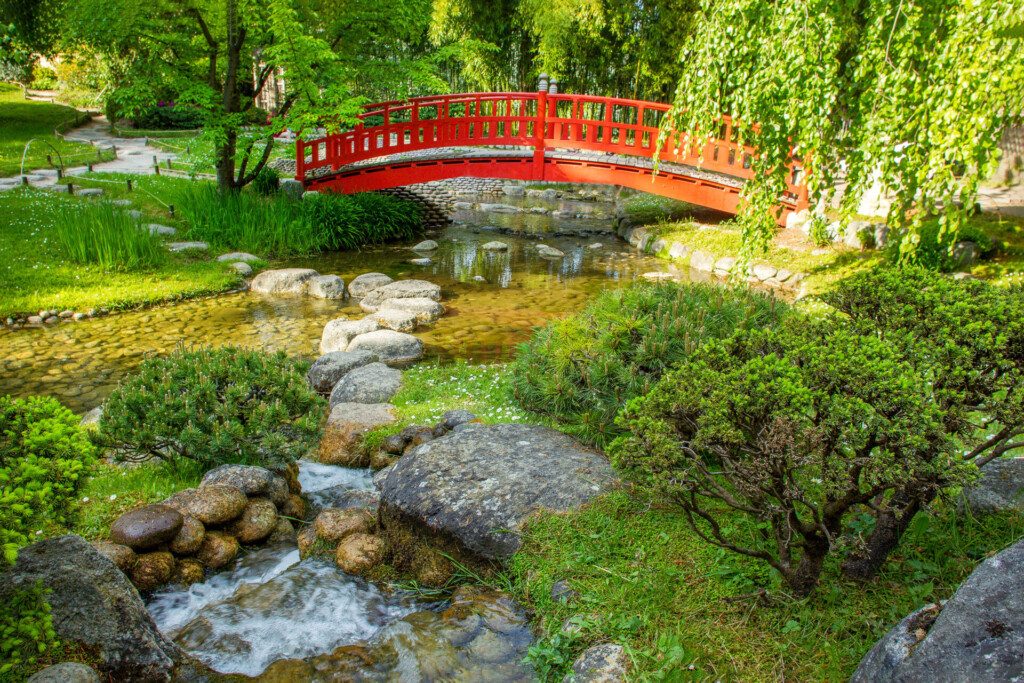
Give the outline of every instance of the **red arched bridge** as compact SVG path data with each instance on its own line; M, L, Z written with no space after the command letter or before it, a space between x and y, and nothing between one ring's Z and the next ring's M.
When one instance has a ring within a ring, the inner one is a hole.
M476 177L619 185L730 213L737 213L741 185L752 176L751 160L756 150L736 143L731 123L725 120L719 138L685 156L667 145L657 151L659 127L669 105L643 101L572 94L552 94L543 90L533 93L480 93L444 95L366 105L355 129L307 141L296 141L296 178L310 189L350 193L385 189L457 177ZM801 168L792 165L787 192L780 199L779 222L784 224L787 213L804 208L807 202ZM659 163L655 172L655 153Z

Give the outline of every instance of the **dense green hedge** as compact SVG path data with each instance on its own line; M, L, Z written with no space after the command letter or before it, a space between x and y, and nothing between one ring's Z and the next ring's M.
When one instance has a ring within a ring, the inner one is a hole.
M231 462L275 467L290 463L307 453L317 441L325 408L324 400L311 390L304 376L305 367L281 353L271 354L229 347L218 349L178 350L168 356L149 358L117 387L105 403L97 438L122 460L137 461L158 458L174 464L181 459L195 461L207 469Z
M710 284L639 285L603 293L578 314L559 320L538 331L531 341L521 346L513 369L515 395L523 407L551 418L567 431L593 444L604 445L621 431L614 424L615 416L628 400L647 393L666 371L708 340L727 337L738 329L755 329L775 325L788 307L772 298L743 288L732 289Z
M35 532L53 525L66 525L73 510L73 505L95 458L95 449L73 413L54 399L47 397L13 398L0 396L0 541L5 562L13 562L18 548L25 544Z

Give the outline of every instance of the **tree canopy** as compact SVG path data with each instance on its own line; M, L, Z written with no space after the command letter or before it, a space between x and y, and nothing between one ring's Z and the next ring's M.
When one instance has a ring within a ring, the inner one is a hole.
M877 182L895 198L888 217L890 226L907 228L902 245L903 255L911 260L921 222L930 215L940 214L943 233L955 233L973 206L979 183L992 174L997 160L1000 131L1024 112L1024 61L1020 57L1019 32L1010 25L1024 15L1022 0L803 0L786 4L763 0L702 0L700 13L683 52L674 107L665 127L694 134L689 141L698 145L718 130L723 116L733 117L740 140L760 150L754 164L757 176L743 191L744 206L741 214L747 258L765 247L774 232L778 198L785 187L787 164L795 154L809 169L810 198L819 211L835 200L842 216L852 214L865 191ZM835 187L846 188L839 202Z

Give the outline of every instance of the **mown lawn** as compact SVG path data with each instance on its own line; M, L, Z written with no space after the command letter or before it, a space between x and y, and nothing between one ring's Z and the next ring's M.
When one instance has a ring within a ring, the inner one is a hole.
M855 584L841 579L835 566L829 568L817 593L801 601L786 596L765 566L704 543L692 533L681 514L647 498L622 492L609 495L580 513L539 517L529 528L523 549L513 557L511 572L515 592L535 613L542 637L531 653L543 680L560 681L575 657L586 647L603 641L625 645L634 666L630 680L685 681L725 680L760 681L846 681L875 641L908 613L932 601L948 598L981 559L1015 541L1024 531L1024 519L1018 516L957 517L954 504L940 505L932 515L919 515L881 576L869 584ZM553 583L566 579L580 597L570 603L554 602L549 595ZM763 587L769 589L769 602L741 597ZM566 633L561 626L571 618L579 633Z
M97 159L95 147L86 143L68 142L54 135L54 129L57 125L74 119L80 114L75 109L62 105L26 100L20 88L13 85L0 83L0 178L20 173L23 151L29 140L35 139L25 160L25 171L51 167L46 157L51 154L55 165L58 159L54 149L58 150L66 166L81 165Z
M223 291L237 285L241 278L224 264L216 262L208 255L170 255L163 265L152 269L131 271L106 271L95 265L80 265L67 261L52 237L48 235L60 206L69 202L96 201L91 199L69 197L44 190L18 189L0 194L0 279L4 294L0 301L0 315L32 314L44 309L84 311L93 308L118 309ZM138 206L148 214L145 222L174 223L156 210L160 200L137 190L132 196L139 198ZM113 186L104 183L112 197L118 195Z

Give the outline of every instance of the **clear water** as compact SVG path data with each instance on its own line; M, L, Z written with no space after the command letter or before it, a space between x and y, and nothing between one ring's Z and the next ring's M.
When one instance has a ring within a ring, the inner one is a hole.
M273 266L303 266L342 276L346 281L366 271L380 271L396 278L422 278L441 284L448 314L434 325L416 332L424 340L428 358L490 361L509 357L517 344L527 339L534 327L578 309L598 291L630 282L646 272L667 270L667 263L638 253L613 235L611 218L556 218L526 214L501 214L464 211L455 215L463 224L452 225L432 236L441 245L427 266L412 265L411 243L284 261ZM20 330L0 329L0 394L54 396L81 413L101 403L121 378L148 355L167 353L179 345L235 345L282 351L301 357L315 357L323 325L337 316L361 317L363 313L349 302L331 302L301 297L264 297L246 292L207 298L88 320ZM539 257L535 246L542 241L565 252L565 259L550 260ZM509 252L486 252L479 247L492 239L509 243ZM586 237L553 236L557 233L581 228L608 233ZM575 202L608 217L612 204ZM497 233L496 228L523 230L516 236ZM523 200L483 200L508 203Z

